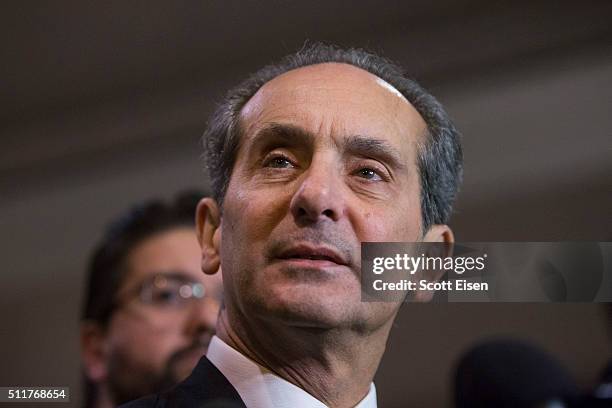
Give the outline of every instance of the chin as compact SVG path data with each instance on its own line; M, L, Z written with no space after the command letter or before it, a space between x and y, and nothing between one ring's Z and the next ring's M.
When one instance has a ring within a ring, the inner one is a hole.
M199 348L190 351L174 362L171 369L175 382L180 382L190 375L193 370L202 356L206 354L207 348Z
M186 379L191 373L195 367L198 361L193 362L189 361L190 362L185 361L175 365L172 375L174 383L179 383Z
M346 293L346 288L338 288L331 285L301 284L284 284L282 285L270 285L263 291L258 291L261 295L249 300L249 308L263 320L276 321L291 326L326 328L335 328L349 324L356 318L362 306L359 292Z

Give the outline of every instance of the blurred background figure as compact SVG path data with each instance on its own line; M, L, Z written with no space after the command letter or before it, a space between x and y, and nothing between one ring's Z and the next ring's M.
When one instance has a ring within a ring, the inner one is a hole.
M91 407L110 407L171 386L185 378L205 352L214 332L222 295L221 274L205 275L200 268L200 250L194 230L196 205L203 195L195 192L179 193L172 202L150 201L133 208L111 224L90 259L80 336L82 362L86 379L85 405Z
M571 375L556 358L536 345L529 342L506 339L496 339L482 342L474 346L461 358L456 371L455 381L455 408L486 408L490 407L509 408L566 407L584 406L578 402L579 391Z
M612 407L612 361L608 355L601 355L604 366L599 379L594 386L582 388L577 385L572 375L559 358L533 342L502 337L479 342L468 349L458 361L453 378L454 408L486 408L490 407L505 408L589 408ZM612 329L612 303L608 303L603 306L608 315L606 323L607 329Z
M609 356L606 366L602 369L600 378L598 383L595 388L593 393L596 398L605 399L609 400L612 406L612 356ZM612 341L612 302L605 305L607 312L607 327L611 336Z

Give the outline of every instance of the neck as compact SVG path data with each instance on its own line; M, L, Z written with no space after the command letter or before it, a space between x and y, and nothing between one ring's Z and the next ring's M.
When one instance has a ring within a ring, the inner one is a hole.
M392 320L377 329L367 333L362 331L347 329L328 329L288 326L284 324L276 324L254 319L232 319L228 317L227 309L222 309L216 333L226 343L257 363L284 379L294 384L329 406L338 407L353 407L368 394L372 380L384 351Z

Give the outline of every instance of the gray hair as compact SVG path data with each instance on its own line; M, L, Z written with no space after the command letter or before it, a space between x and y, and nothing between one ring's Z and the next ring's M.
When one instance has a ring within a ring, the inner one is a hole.
M425 140L419 147L417 162L420 180L421 196L422 231L426 231L433 224L447 224L452 212L452 208L462 177L462 152L460 136L441 104L430 94L414 81L407 77L399 66L385 58L361 49L350 48L346 49L333 45L314 43L282 59L279 63L266 66L254 73L236 87L230 90L212 115L203 136L204 156L211 182L214 197L221 207L235 162L241 134L239 116L242 109L254 94L266 83L286 72L306 66L327 63L342 63L349 64L366 71L384 80L398 90L413 106L423 118L427 126L427 134Z

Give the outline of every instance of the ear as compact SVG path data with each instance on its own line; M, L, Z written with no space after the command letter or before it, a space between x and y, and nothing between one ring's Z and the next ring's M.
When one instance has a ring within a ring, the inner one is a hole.
M453 233L449 226L441 224L436 224L431 226L424 236L423 238L423 242L428 242L444 244L446 245L431 245L428 250L428 255L446 257L452 256L453 252L453 245L455 241Z
M90 321L81 322L80 333L80 343L82 364L86 375L88 379L95 383L102 382L107 379L108 371L107 360L108 362L108 349L106 343L106 337L105 332L99 323Z
M435 224L430 227L426 233L423 238L423 242L440 242L450 244L454 244L454 235L452 231L448 225L440 224Z
M198 240L202 251L202 262L201 264L203 272L207 274L213 274L217 272L220 266L220 252L221 230L220 226L221 222L220 213L218 205L214 199L206 197L199 202L196 212L196 224Z
M430 227L423 238L423 242L436 242L443 243L448 245L433 246L428 249L428 256L439 256L444 257L451 256L454 240L454 235L449 226L441 224L437 224ZM415 292L414 302L429 302L433 298L434 292L430 291L419 290ZM443 269L439 271L428 271L428 272L425 278L430 282L437 282L444 276L445 272Z

